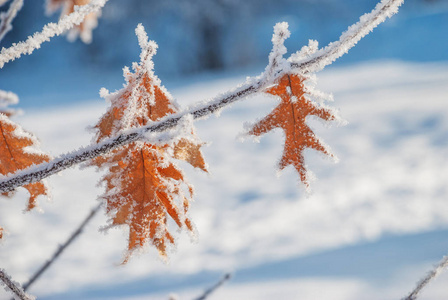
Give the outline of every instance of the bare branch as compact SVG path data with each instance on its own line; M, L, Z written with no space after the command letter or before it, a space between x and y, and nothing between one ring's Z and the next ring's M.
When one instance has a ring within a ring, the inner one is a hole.
M23 6L23 0L14 0L14 2L10 4L10 6L7 12L5 13L0 14L0 42L2 41L4 37L12 28L11 24L14 19Z
M124 131L116 137L105 140L100 143L86 147L58 157L49 162L21 170L0 180L0 192L6 192L11 191L20 186L39 181L63 170L108 152L121 146L135 141L144 138L145 134L161 132L175 127L183 116L190 114L196 119L203 118L236 101L241 100L262 90L269 84L274 84L275 80L284 72L291 71L302 73L315 72L321 69L342 55L381 21L392 14L404 0L382 0L371 13L366 15L341 36L340 40L331 44L302 61L291 61L291 69L280 71L267 82L263 79L264 75L254 78L226 93L218 95L207 102L185 110L177 114L171 115L149 125L136 129ZM3 50L0 54L0 67L2 56ZM104 4L105 0L97 0Z
M64 243L64 244L60 245L56 252L52 256L47 262L40 267L28 281L23 286L24 291L28 290L31 285L49 268L67 247L82 233L85 227L92 219L101 208L101 204L100 204L93 208L89 214L78 227Z
M284 44L285 40L290 36L290 32L288 29L288 23L283 22L281 23L277 23L274 28L274 33L272 39L273 47L271 52L269 56L269 63L265 70L264 75L264 81L271 82L273 77L280 71L280 73L287 63L288 64L287 60L282 57L286 54L287 50ZM285 67L288 68L288 66Z
M203 294L193 300L203 300L207 299L207 297L219 288L229 280L231 279L232 275L229 273L227 273L214 285L205 291L204 292Z
M92 3L82 6L75 6L75 11L72 13L60 19L58 23L50 23L44 26L41 32L40 32L28 37L26 41L15 44L8 48L2 48L0 55L0 69L7 63L20 57L24 54L31 54L36 49L40 48L41 44L48 41L53 37L59 35L72 28L73 26L78 25L83 21L88 14L99 11L104 6L108 0L92 0Z
M33 300L36 298L34 297L29 295L25 293L25 292L20 286L18 283L12 281L10 277L4 270L0 269L0 281L2 281L5 286L13 293L14 293L16 298L23 300Z
M432 270L422 279L418 282L416 288L405 298L402 299L405 300L416 300L419 294L422 290L424 288L433 280L439 275L441 274L444 269L448 267L448 256L445 256L439 264Z

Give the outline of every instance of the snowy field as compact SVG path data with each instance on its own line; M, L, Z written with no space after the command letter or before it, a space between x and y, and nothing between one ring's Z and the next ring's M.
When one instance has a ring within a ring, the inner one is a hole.
M349 123L346 127L328 127L317 120L308 121L317 133L333 150L341 161L337 164L311 150L306 153L308 167L318 178L311 183L312 193L307 196L294 170L288 168L277 176L276 165L282 153L283 136L280 130L267 134L257 144L249 139L239 140L245 122L253 122L267 114L278 103L274 98L258 96L237 103L217 117L196 123L198 134L208 144L203 150L210 167L210 175L201 174L185 164L186 174L197 190L190 212L199 232L199 240L193 244L185 232L178 233L178 248L171 254L169 264L164 264L152 248L123 266L119 265L126 245L127 230L112 230L106 235L97 231L106 221L102 214L97 216L78 239L29 291L41 299L168 299L169 294L176 293L181 300L194 298L230 270L234 275L233 279L209 299L271 300L276 299L327 299L338 300L399 299L407 294L424 274L448 252L448 63L379 62L329 68L319 74L319 89L335 94L334 104ZM51 178L53 202L40 201L43 212L21 213L25 207L25 191L20 190L13 199L0 199L0 221L9 233L1 243L0 264L18 281L24 282L51 255L95 205L102 188L96 186L101 175L91 168L81 171L76 167ZM107 107L101 98L51 109L30 109L16 120L40 138L43 149L55 156L89 143L93 136L84 128L95 123ZM181 105L185 106L231 88L244 80L244 76L226 77L195 81L171 91ZM421 299L447 299L448 276L447 271L423 293ZM1 290L0 299L9 299L8 294Z

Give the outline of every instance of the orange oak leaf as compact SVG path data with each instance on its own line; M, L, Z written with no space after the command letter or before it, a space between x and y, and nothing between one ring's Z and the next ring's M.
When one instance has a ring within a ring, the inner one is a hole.
M306 117L314 115L327 121L336 120L336 116L332 110L326 107L321 107L317 104L307 99L302 77L292 74L285 74L279 81L277 85L267 90L266 93L281 97L281 103L268 115L260 121L255 124L249 132L250 135L259 136L275 128L281 128L284 130L286 137L284 149L282 157L279 163L280 171L289 165L293 165L299 174L301 180L308 189L309 185L307 177L307 171L304 162L303 151L307 148L311 148L333 157L333 155L329 150L316 136L306 123Z
M90 43L92 39L92 32L97 26L98 21L99 13L92 12L86 16L84 20L69 31L68 36L69 40L75 40L79 34L81 40L85 43ZM61 8L62 8L60 17L73 13L75 6L82 6L90 3L90 0L47 0L47 12L52 13Z
M38 164L49 161L50 157L42 153L36 149L38 142L36 138L29 133L22 130L19 126L8 119L6 115L0 113L0 174L5 175L32 166L30 165ZM27 210L30 210L36 206L36 200L38 196L43 195L49 196L46 185L42 182L37 182L23 186L30 193ZM13 193L7 193L3 195L10 195Z
M190 194L184 195L180 185L184 180L184 174L165 158L161 148L149 144L137 142L121 149L111 157L111 161L118 161L117 165L110 167L109 172L103 179L106 184L107 190L103 197L106 202L106 210L111 217L112 225L128 225L130 229L128 246L129 254L134 250L143 247L149 240L157 248L161 256L165 258L167 244L174 244L174 238L169 232L167 224L167 214L173 219L179 228L185 227L189 230L193 231L192 223L185 215L188 209ZM181 203L176 203L176 198L181 198ZM191 187L187 185L189 193ZM130 257L128 255L125 261Z
M193 142L189 139L181 138L173 144L152 144L146 141L135 142L114 151L110 154L92 160L93 165L108 168L108 172L102 179L106 187L106 192L102 197L105 201L107 212L110 218L110 226L121 225L129 225L129 235L128 254L123 262L127 262L132 252L143 247L150 241L157 249L162 257L167 257L167 244L174 244L174 239L168 228L168 216L174 221L179 228L186 228L190 233L194 231L192 221L186 216L193 193L193 187L185 182L184 174L173 162L172 157L186 161L193 166L206 171L206 165L200 149L202 144ZM121 90L113 94L105 95L106 99L110 100L111 106L94 128L97 133L96 138L97 142L117 134L122 130L144 126L165 116L177 112L177 108L173 103L167 91L156 82L157 78L153 77L137 68L135 74L127 72L128 85ZM168 153L171 146L172 158Z

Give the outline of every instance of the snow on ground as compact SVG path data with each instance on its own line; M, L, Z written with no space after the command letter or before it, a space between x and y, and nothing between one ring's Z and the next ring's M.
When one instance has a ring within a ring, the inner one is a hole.
M242 142L237 138L243 131L243 124L261 118L276 105L276 99L258 96L235 104L217 117L196 123L199 136L208 143L204 152L210 166L211 175L202 174L184 164L188 177L196 188L196 199L191 208L191 214L200 234L198 242L193 244L186 233L178 233L178 247L167 266L158 258L155 249L150 249L124 266L120 264L126 244L126 230L112 230L106 235L96 230L106 222L103 215L96 216L85 232L35 285L30 291L43 299L166 299L171 292L178 293L181 299L191 299L229 270L234 272L234 279L210 299L352 299L399 299L412 289L416 281L448 251L448 63L432 63L377 62L329 69L319 74L319 88L335 95L334 104L349 123L346 127L327 127L317 120L309 120L316 133L330 146L340 159L338 165L312 151L306 153L307 163L318 179L312 183L313 194L307 196L294 170L286 168L277 179L276 164L281 157L283 136L280 130L266 135L257 144L248 139ZM75 167L49 179L53 192L53 202L39 202L45 213L21 213L25 207L25 192L20 190L12 200L2 199L0 203L0 221L9 233L0 246L0 264L18 281L24 282L46 259L88 213L103 188L95 186L101 176L92 169L79 170ZM40 137L43 149L55 156L89 143L92 136L84 128L96 122L107 106L101 100L93 100L51 109L29 111L17 120ZM242 81L242 76L196 82L171 91L182 106L188 105L230 88ZM440 299L448 296L446 273L425 292L423 299ZM2 291L0 297L7 299L7 294Z

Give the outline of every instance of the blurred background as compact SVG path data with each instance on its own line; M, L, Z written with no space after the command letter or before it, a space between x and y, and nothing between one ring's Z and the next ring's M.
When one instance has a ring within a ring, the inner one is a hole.
M107 222L103 214L98 214L79 238L30 290L41 299L167 299L170 293L178 293L180 299L193 299L227 272L234 273L233 279L209 299L239 299L250 300L295 299L370 300L402 298L427 271L448 252L448 0L406 0L398 14L378 27L347 54L318 74L318 89L334 94L335 102L329 105L339 108L348 126L328 128L312 118L308 123L341 160L336 165L312 151L305 152L308 167L319 178L312 183L312 195L305 193L294 170L286 169L276 179L276 164L282 153L283 133L279 130L265 135L259 143L237 141L245 122L253 122L270 112L277 103L275 99L261 95L236 103L220 116L196 123L198 134L207 144L203 151L212 171L209 177L184 165L187 177L197 190L190 212L199 232L199 242L191 244L187 233L178 233L177 250L172 253L170 264L163 264L152 247L123 267L119 265L126 245L127 230L112 230L106 235L97 230ZM288 21L292 35L286 44L290 53L297 51L311 39L319 40L321 47L337 39L343 31L375 6L375 0L110 0L104 9L90 45L57 36L30 55L9 63L0 72L0 88L18 94L24 114L14 120L39 136L44 150L56 156L90 143L93 135L84 129L95 124L108 105L97 94L103 86L113 91L123 86L122 68L139 59L139 49L134 30L138 22L144 25L150 38L159 44L158 54L154 57L156 74L183 107L233 88L248 76L260 74L267 63L274 23ZM0 246L0 263L17 281L25 282L87 215L104 189L96 185L102 175L94 170L73 168L49 179L54 201L39 201L44 214L35 211L23 214L27 194L20 188L13 199L0 199L0 225L8 231ZM59 15L45 16L44 0L27 1L0 47L6 47L40 30L49 21L57 21ZM436 300L448 298L448 274L444 274L420 298ZM9 299L8 293L0 291L0 299Z
M143 23L150 37L159 44L159 50L154 59L157 73L164 82L173 82L182 77L212 71L252 69L258 73L266 63L271 44L272 29L276 22L285 21L289 23L292 36L286 43L291 52L297 51L311 39L315 39L323 46L337 39L342 31L358 20L359 16L371 10L376 5L376 0L250 0L246 1L234 0L111 0L104 9L97 28L93 31L93 43L85 44L78 40L73 43L68 42L63 37L55 38L33 54L6 65L0 75L0 88L14 90L20 87L13 78L27 73L40 74L31 80L36 86L38 93L47 95L46 99L37 104L27 90L21 92L22 105L41 105L45 103L75 101L76 97L83 98L98 90L97 83L91 84L95 78L102 77L101 83L112 90L119 86L122 66L128 65L138 57L139 51L134 32L137 23ZM338 65L380 59L393 59L422 62L447 60L448 40L444 38L448 24L448 0L407 0L399 14L378 28L347 55L338 60ZM43 0L36 0L27 2L14 23L14 30L7 35L0 46L4 47L21 40L39 30L49 21L57 21L58 13L46 18ZM62 99L57 95L48 95L50 88L54 93L54 88L77 91L72 95ZM78 74L77 79L68 78L67 73Z

